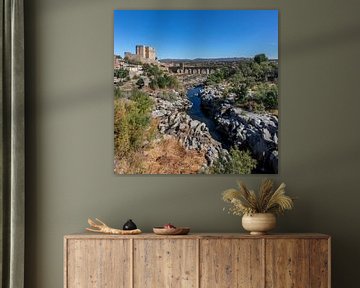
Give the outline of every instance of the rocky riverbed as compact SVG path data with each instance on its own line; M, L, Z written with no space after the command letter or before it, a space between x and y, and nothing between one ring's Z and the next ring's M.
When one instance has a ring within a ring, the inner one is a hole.
M175 137L186 149L200 151L205 155L204 172L218 159L220 154L224 155L229 155L227 149L230 147L235 147L241 150L247 150L251 152L252 157L256 159L258 164L256 171L258 173L277 173L278 169L278 118L270 113L262 112L252 112L235 106L234 94L223 97L223 91L222 87L203 87L199 96L201 100L201 108L207 116L215 125L211 129L216 129L216 133L221 134L224 141L213 139L214 131L209 131L209 126L204 123L208 121L201 121L194 119L188 115L188 111L192 106L192 102L185 96L175 91L172 91L172 96L168 99L155 92L151 95L155 103L155 107L152 113L152 117L158 120L158 129L161 134Z
M201 97L202 108L215 120L218 130L229 139L231 145L241 149L247 149L251 152L253 156L258 162L258 169L260 173L263 172L277 173L278 169L278 118L272 114L264 112L258 113L248 111L234 106L234 95L228 95L224 100L222 89L218 89L211 87L206 87L202 90Z
M206 124L191 118L186 111L191 107L192 103L186 98L182 97L178 94L175 100L170 101L159 98L154 95L155 107L152 113L152 117L158 119L158 128L160 133L176 137L183 146L187 149L200 151L204 153L206 161L204 164L204 170L212 165L215 160L218 159L220 152L224 152L221 143L213 139Z

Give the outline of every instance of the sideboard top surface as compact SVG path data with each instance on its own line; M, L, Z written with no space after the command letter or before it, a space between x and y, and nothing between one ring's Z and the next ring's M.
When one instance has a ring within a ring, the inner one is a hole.
M248 234L244 233L191 233L187 235L157 235L153 233L144 233L136 235L115 235L96 233L91 233L86 232L82 233L78 233L66 235L63 237L66 239L165 239L163 238L170 239L172 238L177 239L209 239L213 238L220 239L328 239L331 237L328 235L317 233L293 233L279 234L253 235Z

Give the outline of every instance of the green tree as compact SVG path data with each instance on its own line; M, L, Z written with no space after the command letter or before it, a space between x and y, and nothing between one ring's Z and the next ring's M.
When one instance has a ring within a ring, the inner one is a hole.
M251 76L252 74L252 70L250 66L251 62L242 62L239 64L239 68L241 72L244 76L245 78Z
M217 84L222 82L225 78L225 70L223 69L218 69L213 73L209 75L208 76L206 82L206 83L211 85L212 84Z
M258 54L254 56L254 61L259 64L262 62L268 61L268 59L265 54L261 53L263 54Z
M271 90L269 91L267 91L265 95L263 97L262 101L266 109L277 109L278 107L278 96L277 91Z
M256 81L263 81L265 77L264 76L264 72L261 65L256 62L252 62L251 64L252 74L251 72L252 77L254 77Z
M230 81L232 85L236 86L242 83L245 79L245 78L241 71L239 71L237 72L231 76Z

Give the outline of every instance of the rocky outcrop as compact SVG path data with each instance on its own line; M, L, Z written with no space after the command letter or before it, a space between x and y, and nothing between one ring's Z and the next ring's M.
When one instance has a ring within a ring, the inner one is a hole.
M201 101L202 109L208 112L209 117L213 118L218 130L226 141L226 146L233 146L242 149L247 149L251 152L253 157L258 161L258 169L277 173L278 169L278 121L277 117L267 113L260 113L250 112L241 108L235 107L235 95L228 94L225 100L223 96L224 87L211 88L207 87L201 91ZM204 153L206 160L206 166L209 167L218 159L220 154L228 155L227 150L223 149L222 144L214 139L211 135L205 123L193 119L185 112L190 108L192 104L189 100L178 95L170 101L154 95L155 108L152 113L152 117L159 119L158 128L161 134L175 136L186 149L201 151Z
M191 107L192 104L189 100L180 98L172 102L157 98L155 98L155 108L152 113L152 117L157 118L159 121L158 128L160 133L167 135L175 136L186 149L201 151L204 153L206 160L206 166L211 166L215 160L219 158L219 153L223 151L221 144L212 138L206 125L200 121L194 120L188 115L186 114L186 110Z
M227 136L232 145L242 149L249 149L254 157L258 162L260 168L266 168L267 171L272 171L277 174L278 168L278 118L268 113L256 113L247 111L241 108L234 107L233 98L228 95L224 101L221 91L207 88L201 93L202 101L202 106L214 118L219 130L222 134Z
M188 99L182 98L179 96L174 100L173 101L169 101L152 96L155 103L155 108L152 113L152 117L156 118L166 116L170 116L173 112L184 111L185 111L190 108L192 104Z

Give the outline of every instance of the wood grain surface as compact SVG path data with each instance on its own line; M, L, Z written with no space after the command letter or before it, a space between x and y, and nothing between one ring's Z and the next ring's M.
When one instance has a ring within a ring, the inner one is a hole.
M261 238L253 240L249 239L210 239L208 240L202 240L200 248L200 287L227 288L245 287L252 288L258 288L263 287L263 277L262 272L264 267L263 256L263 247Z
M83 234L67 235L64 242L64 288L71 288L201 288L331 288L331 256L330 237L322 234L274 234L258 236L250 236L246 234L213 234L205 233L180 236L159 236L152 234L125 236Z
M72 240L67 242L67 279L65 279L65 287L78 288L131 288L131 268L130 245L130 240L91 240Z
M265 262L266 269L266 287L283 288L289 287L296 288L300 288L309 287L310 279L310 253L309 248L310 240L300 239L297 240L291 239L286 240L282 239L278 240L272 239L266 239L266 264Z
M322 239L313 239L310 243L310 288L327 288L331 286L326 286L331 283L330 274L330 265L331 261L330 256L330 241Z
M175 287L182 288L180 287L197 288L197 256L196 252L197 241L190 239L171 239L148 240L134 240L134 271L137 271L134 275L134 288Z
M304 239L328 239L331 237L328 235L317 233L300 233L277 234L273 233L264 235L251 235L248 233L190 233L187 235L157 235L153 233L144 233L137 235L113 235L98 233L85 232L83 233L70 234L63 237L66 239L169 239L170 236L172 240L173 239L207 239L211 238L220 239L250 239Z

